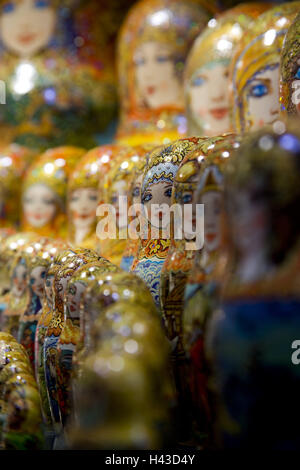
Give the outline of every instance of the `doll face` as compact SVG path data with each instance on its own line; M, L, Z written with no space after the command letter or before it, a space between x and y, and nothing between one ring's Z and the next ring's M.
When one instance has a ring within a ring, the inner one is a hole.
M203 68L196 73L192 79L189 90L189 104L191 112L193 118L204 131L205 135L212 136L224 133L230 131L229 106L229 87L228 68L220 64L215 64L211 66Z
M221 229L221 220L222 200L222 196L221 192L215 191L206 191L202 196L202 204L204 204L204 227L205 247L207 251L213 251L218 249L220 243Z
M268 217L267 204L261 197L257 197L255 193L256 191L249 188L249 190L240 190L234 198L231 210L234 215L232 218L232 231L235 244L242 257L245 256L249 256L264 252L267 246L268 234Z
M85 290L85 286L81 282L78 282L74 283L68 288L67 299L68 310L71 317L79 317L80 302L83 294Z
M118 228L122 228L120 225L120 221L119 216L120 218L119 205L119 197L124 196L122 197L127 196L127 185L126 181L122 180L113 183L111 190L111 194L110 203L112 204L115 209L116 213L116 221Z
M29 57L35 54L49 43L54 31L56 20L56 14L49 0L7 0L1 8L0 23L0 32L3 43L8 49L22 57Z
M32 226L36 228L40 228L46 225L51 222L55 215L57 210L56 197L55 193L49 188L45 185L41 184L35 184L27 189L24 195L23 202L23 209L25 218L28 223Z
M275 69L265 69L255 75L255 77L251 79L245 88L244 92L246 97L248 115L246 118L249 123L249 130L256 130L265 125L271 124L278 119L279 113L279 65Z
M175 72L174 60L172 56L172 51L169 46L156 42L150 42L142 44L137 50L134 57L134 61L136 73L137 86L142 99L148 107L153 109L169 105L181 105L183 100L182 95L182 88Z
M46 269L44 266L37 266L31 271L30 276L30 284L33 291L37 296L41 298L44 294L45 285Z
M18 298L22 296L25 291L26 287L27 270L26 266L22 263L19 263L15 268L12 278L12 285L13 283L12 289L12 293Z
M168 182L159 182L149 186L144 192L142 198L142 203L147 211L147 216L148 220L154 227L159 228L165 228L168 224L168 218L165 210L161 210L160 211L158 207L154 207L154 205L166 204L171 207L172 184Z
M83 228L90 227L95 220L96 216L96 211L98 203L98 193L97 189L91 188L83 188L73 191L70 200L69 208L71 212L72 220L75 228Z

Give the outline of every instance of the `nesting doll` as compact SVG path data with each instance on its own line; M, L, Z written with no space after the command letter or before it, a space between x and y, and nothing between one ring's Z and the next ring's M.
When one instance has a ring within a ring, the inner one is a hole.
M45 338L43 348L45 375L48 396L54 431L57 432L60 427L61 422L57 394L57 374L56 370L57 356L57 344L62 331L64 310L64 298L66 291L68 282L72 276L80 266L99 259L98 255L93 250L78 249L74 249L74 257L70 257L68 261L55 272L53 283L53 307L50 313L51 318L45 334Z
M145 142L162 143L184 136L186 132L186 121L184 113L184 96L182 82L183 69L188 51L197 34L205 27L210 16L204 8L195 2L178 0L174 1L166 0L142 0L133 7L126 19L119 36L118 53L119 90L121 101L120 123L117 135L118 141L132 145L138 145Z
M67 183L70 173L78 161L84 154L84 150L76 147L61 147L49 150L39 157L28 170L23 181L22 194L22 228L26 231L32 231L44 236L66 238L66 201Z
M182 307L181 314L174 323L177 327L181 350L181 356L185 361L185 391L190 400L188 409L191 414L194 426L198 431L197 435L200 439L199 444L209 446L212 440L211 425L212 420L207 387L208 369L204 352L204 344L206 324L219 299L219 286L222 269L224 264L222 246L223 198L224 170L230 160L231 154L239 148L239 138L233 135L228 135L211 145L212 149L206 153L205 159L202 163L198 176L197 188L194 192L193 197L194 204L201 204L204 210L204 218L201 230L203 234L203 245L195 253L184 289L184 301ZM180 355L175 363L180 365ZM171 312L169 322L172 318Z
M20 146L16 144L12 144L7 147L0 150L0 222L0 227L5 227L20 228L21 203L21 184L25 169L34 157L34 153L25 147Z
M144 171L146 167L148 159L148 153L153 147L148 145L140 146L145 154L142 158L138 158L135 165L132 169L129 181L128 198L128 206L132 208L128 214L129 227L128 228L128 237L121 262L120 267L129 273L133 263L137 255L140 241L139 239L137 227L134 225L137 230L130 230L131 222L133 222L134 218L141 202L141 189Z
M72 444L90 448L103 448L107 446L117 448L147 448L161 444L168 406L165 383L167 382L167 348L157 315L151 306L151 295L147 302L139 303L136 289L128 274L122 275L116 274L111 282L117 281L111 292L119 292L120 296L116 301L116 296L111 296L112 304L104 306L104 295L100 303L101 307L93 328L94 346L82 364L81 373L76 383L76 404L77 418L74 424L68 431ZM88 403L93 419L87 421ZM119 281L123 275L123 286L121 290ZM139 433L129 432L130 429L139 429ZM140 377L138 381L132 379L136 376ZM96 376L91 370L98 370ZM99 400L99 390L103 399ZM157 347L161 352L157 354ZM107 287L112 287L108 282ZM104 372L107 366L107 373Z
M4 237L1 241L0 248L0 288L1 296L0 300L1 306L1 312L6 308L8 297L6 294L8 294L11 288L11 282L10 275L11 265L16 254L20 252L24 249L25 244L34 241L38 241L38 236L33 233L22 233L24 232L14 233L4 232Z
M229 68L235 49L249 25L254 19L270 6L254 2L240 5L209 21L208 25L196 40L188 56L185 72L185 89L186 111L188 118L188 134L195 135L215 136L232 130L232 124L230 119L229 100Z
M227 237L228 261L222 284L221 306L214 313L208 326L205 347L212 369L211 386L215 394L217 423L216 431L221 447L229 448L298 449L300 440L297 424L299 416L297 403L300 389L300 371L298 366L299 342L296 335L299 330L300 285L299 270L299 221L295 214L300 202L299 178L300 174L300 136L297 122L294 129L290 124L285 131L276 132L269 129L258 131L243 142L237 155L233 156L227 168L225 183L225 203L228 232Z
M52 441L55 435L52 426L52 420L46 383L45 375L44 352L44 346L46 333L49 325L52 319L54 304L54 280L56 272L60 270L64 265L70 263L75 256L75 254L73 250L65 248L66 249L53 249L54 258L46 274L45 283L45 295L42 308L42 311L36 327L35 342L35 374L41 398L41 405L43 420L45 427L45 433L50 442Z
M141 215L141 229L143 233L141 236L140 245L137 257L132 266L132 272L141 277L149 288L153 296L156 306L160 309L159 291L161 270L170 245L170 210L173 181L179 166L185 157L199 142L199 138L192 138L190 139L181 139L172 144L160 147L150 152L148 162L144 174L141 193L141 201L143 208L143 212Z
M95 281L89 285L84 294L83 303L80 314L80 330L81 342L79 350L80 352L80 361L88 355L96 344L93 340L94 325L97 319L103 316L105 309L116 302L125 300L136 304L141 307L146 307L151 310L153 315L157 314L156 308L150 293L145 284L141 279L131 273L127 273L119 269L110 268L110 272L97 273Z
M61 422L64 427L71 414L72 398L71 389L72 361L74 352L81 339L80 330L80 321L84 322L82 309L83 297L86 290L99 276L103 276L104 273L115 272L118 268L105 259L100 259L87 264L78 269L71 278L67 287L65 299L65 307L61 334L58 341L57 346L58 355L56 364L57 372L57 386L58 400L60 411Z
M40 402L37 388L33 373L28 357L24 348L10 335L6 333L0 333L0 360L1 364L0 369L0 403L1 413L0 442L1 449L10 450L26 450L39 449L43 448L40 409Z
M300 40L299 36L300 24L300 14L298 14L288 31L285 38L281 54L280 85L280 93L281 111L283 116L290 115L295 115L299 116L300 112L300 96L299 92L300 78Z
M68 238L71 245L94 249L96 245L96 210L98 203L98 190L99 180L103 164L101 165L104 153L92 150L79 162L71 176L68 185ZM108 165L107 161L104 165Z
M275 123L279 115L279 73L280 55L285 35L299 10L300 3L296 1L282 4L271 9L261 15L251 26L241 41L231 65L230 78L232 82L232 96L233 122L234 128L238 133L256 130L265 125Z
M19 321L18 340L21 344L23 344L32 363L33 369L35 366L35 336L37 324L41 314L45 300L45 281L47 271L56 253L64 248L64 243L61 241L56 241L41 237L34 245L34 250L28 258L28 276L27 280L28 284L28 303Z
M100 254L119 267L127 244L128 238L131 238L130 229L128 221L128 214L131 210L129 193L130 189L131 181L136 171L143 166L146 159L146 152L152 147L149 145L128 148L127 154L120 154L116 160L112 164L111 168L104 179L103 188L103 199L104 203L110 205L113 211L112 215L115 217L115 223L107 226L107 236L106 233L106 227L102 225L105 220L101 219L97 228L100 250ZM99 229L101 223L101 232Z
M29 260L28 256L24 250L13 257L10 268L10 290L5 297L5 308L2 314L2 330L10 333L17 338L20 318L22 314L25 310L29 300L28 283L28 264Z
M108 26L98 24L109 20L103 13L104 6L91 1L69 0L62 2L56 0L2 0L0 4L0 61L2 72L1 77L6 86L3 91L6 104L0 108L0 128L5 139L40 149L44 149L61 145L74 145L83 144L91 147L97 143L96 134L105 131L116 112L116 90L112 57L113 38Z

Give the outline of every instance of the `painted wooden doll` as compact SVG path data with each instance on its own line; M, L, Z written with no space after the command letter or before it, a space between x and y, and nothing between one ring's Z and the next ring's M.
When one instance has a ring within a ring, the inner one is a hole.
M103 170L102 166L106 166L108 162L102 164L103 156L106 152L100 152L97 150L92 150L80 161L71 175L68 185L68 239L71 245L75 247L81 247L93 249L96 245L96 210L98 203L98 189L100 176Z
M0 62L2 73L1 77L6 86L1 90L7 104L0 109L0 132L9 143L13 141L39 149L44 149L61 145L86 145L91 147L97 143L96 134L104 132L116 113L116 91L112 55L113 39L108 25L98 25L103 21L115 21L110 12L103 16L103 3L88 1L67 0L63 2L56 0L0 0ZM110 29L116 29L113 24Z
M290 115L294 115L299 116L300 112L299 86L300 82L300 40L299 36L300 24L300 14L298 14L288 31L286 35L281 54L280 83L280 93L281 111L283 116Z
M88 354L81 366L81 373L76 382L75 397L77 414L75 422L68 432L72 445L99 449L107 447L123 448L156 448L161 445L168 407L166 394L167 370L167 347L151 296L145 302L144 295L134 284L142 284L141 280L134 280L134 276L127 274L113 274L112 284L116 283L110 294L111 303L106 303L103 288L98 309L98 315L93 328L92 343ZM109 289L113 286L109 282L104 287ZM92 420L86 419L91 410ZM119 293L119 299L112 292ZM123 287L119 284L123 277ZM161 353L157 354L158 347ZM144 300L141 304L138 300ZM99 393L101 389L101 400Z
M85 291L99 276L101 277L106 273L114 272L119 269L103 258L87 264L78 269L71 278L68 284L65 297L65 304L63 321L61 334L57 343L57 359L56 363L57 377L57 389L61 423L64 427L71 414L72 401L71 382L73 363L72 365L73 355L77 346L81 339L80 330L80 320L83 298Z
M121 101L120 123L117 135L118 141L130 145L137 145L147 142L162 144L185 135L186 131L186 119L184 113L184 101L182 79L184 65L188 51L197 34L205 27L210 16L204 8L195 2L176 0L142 0L133 7L126 19L120 32L118 47L118 60L119 90Z
M299 11L300 3L296 1L281 4L265 12L253 23L243 38L236 52L232 63L230 80L233 80L232 94L233 124L236 131L240 133L256 130L265 125L275 123L279 116L279 70L280 56L285 34Z
M57 355L57 344L62 331L64 310L64 298L68 282L72 276L80 266L99 259L97 253L91 250L81 249L74 249L74 257L70 257L68 262L59 268L54 275L53 286L53 308L50 313L51 319L47 328L43 348L44 349L43 356L47 391L54 430L55 434L60 428L60 418L57 393L57 375L56 371Z
M93 349L93 333L95 321L104 314L105 308L116 302L123 301L130 301L142 307L151 308L153 315L157 314L156 307L154 306L152 297L144 282L138 277L130 273L124 272L119 269L115 271L110 268L110 272L97 273L96 279L88 287L84 294L80 315L80 332L81 340L76 352L78 360L82 361Z
M156 305L160 310L160 301L159 297L161 269L166 258L170 244L170 219L168 211L171 204L172 185L180 164L188 153L195 148L199 141L198 137L189 139L181 139L172 144L160 147L152 151L149 156L149 160L144 173L141 195L141 200L144 212L141 218L141 225L143 232L137 257L132 266L132 271L144 280L150 291L153 296Z
M131 238L130 229L128 221L128 212L130 212L131 201L129 195L131 181L135 172L142 166L146 160L146 152L154 147L149 145L128 148L127 154L120 155L112 164L104 180L103 187L103 197L104 203L110 205L114 212L115 219L111 225L107 225L108 238L105 231L103 238L98 229L100 251L101 255L106 258L114 264L120 266L125 249L129 238ZM103 219L100 219L99 224L101 224Z
M171 233L171 243L161 271L160 294L160 304L165 327L165 331L171 345L172 372L178 396L178 411L182 415L180 419L182 438L187 439L191 430L189 413L191 415L188 381L188 363L183 344L183 318L184 292L193 264L195 257L203 247L203 212L197 209L193 197L201 172L201 168L207 156L211 153L219 142L235 140L232 135L199 139L199 143L195 149L188 154L180 165L174 180L171 204L178 207L179 213L175 213ZM183 226L175 228L179 221Z
M239 138L233 135L229 135L213 145L213 149L208 152L199 172L197 188L193 196L194 204L203 204L204 208L203 232L204 242L201 250L196 251L185 287L184 300L180 321L179 337L181 341L182 352L181 353L185 360L186 368L185 385L188 389L187 394L190 400L189 408L192 418L193 425L196 430L196 441L203 446L209 446L212 442L211 427L212 419L207 388L207 379L208 369L203 347L205 336L206 323L218 301L218 288L223 264L222 239L224 171L232 155L240 146Z
M1 310L2 312L6 307L8 298L7 294L9 293L11 286L10 277L10 273L11 263L15 255L23 250L25 244L33 241L38 240L38 236L34 233L30 233L18 232L19 233L12 234L6 237L1 240L0 251L0 274Z
M56 240L56 241L41 237L34 245L34 250L28 257L28 302L24 311L23 312L19 321L18 340L21 344L23 344L32 363L33 368L35 368L35 337L37 325L42 312L43 307L45 300L45 280L47 271L56 253L65 247L64 242Z
M208 327L206 342L206 351L211 362L212 372L212 386L215 394L217 425L216 429L220 446L227 448L299 449L300 435L297 425L299 416L298 399L300 387L300 371L297 365L298 347L297 334L299 327L300 288L299 267L299 221L295 215L300 202L299 178L300 174L300 137L297 123L287 127L286 131L277 133L269 129L254 134L243 142L237 155L233 157L226 172L225 193L228 233L227 237L229 260L223 279L221 306L214 314Z
M61 147L54 149L50 149L38 158L28 170L23 181L22 196L22 227L24 231L33 231L40 235L51 237L66 238L66 200L67 184L68 178L75 165L84 154L84 150L76 147Z
M50 447L52 446L52 442L55 435L52 426L52 420L48 395L47 390L45 374L44 347L45 339L48 327L52 319L54 304L54 282L55 274L66 264L70 263L76 256L74 251L70 249L55 250L53 261L47 271L45 282L45 295L41 314L37 324L35 336L35 374L41 398L41 405L43 420L45 427L45 433Z
M235 49L251 22L271 5L256 2L239 5L209 21L208 25L205 29L197 38L188 56L185 72L185 89L186 111L188 118L188 131L189 135L213 136L232 131L232 124L230 118L229 90L230 86L229 75L229 68Z
M148 153L150 150L149 145L143 145L143 150L147 150L147 154L143 158L139 158L136 165L132 168L131 173L129 185L128 196L128 203L129 207L136 207L136 211L133 209L135 216L141 201L141 189L144 171L146 167L148 159ZM138 227L135 227L136 229L133 234L130 230L130 227L128 227L128 237L122 258L120 266L123 269L128 272L130 272L133 263L138 253L139 246L140 242L138 234ZM129 225L134 221L134 216L128 213Z
M28 278L28 269L29 259L25 249L24 251L16 255L11 259L10 276L10 291L6 295L4 299L5 307L4 311L2 313L2 330L10 333L17 338L19 326L19 321L27 306L29 301Z
M23 347L15 341L13 337L4 333L0 333L1 364L0 371L0 403L1 413L0 436L0 445L1 449L10 450L35 450L43 448L43 442L41 426L40 404L40 400L36 384L27 354Z
M7 147L0 150L0 227L11 227L17 229L20 227L21 203L21 192L22 178L27 167L35 155L31 150L16 144L12 144Z
M127 154L126 152L134 154L128 147L113 144L100 146L90 150L78 164L71 175L68 185L68 238L71 245L75 247L82 247L95 250L99 243L96 231L97 222L96 211L98 204L103 202L103 182L107 173L111 168L113 163Z

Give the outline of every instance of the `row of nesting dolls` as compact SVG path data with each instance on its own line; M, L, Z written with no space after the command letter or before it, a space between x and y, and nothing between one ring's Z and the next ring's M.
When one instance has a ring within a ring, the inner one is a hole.
M203 0L141 0L133 6L120 29L117 50L118 83L120 103L120 121L117 132L117 142L133 145L150 141L161 143L166 138L174 140L187 134L214 135L233 130L249 130L274 121L279 111L278 90L280 54L283 48L282 71L282 107L297 115L294 83L298 78L298 25L292 24L299 9L299 2L282 3L274 7L270 2L261 3L255 2L244 3L219 14L215 2ZM41 150L59 145L82 145L90 147L96 142L109 142L113 137L115 111L117 107L112 39L119 28L122 8L117 16L115 2L103 5L92 1L68 0L64 2L22 0L6 3L0 11L0 61L2 69L1 102L7 101L0 109L0 127L5 144L13 142ZM284 37L291 26L287 39L283 45Z
M176 396L176 411L180 424L179 436L182 442L193 428L193 435L212 438L215 424L224 446L265 445L274 447L299 445L299 431L284 424L292 412L297 413L297 399L299 388L299 370L290 359L290 351L299 327L299 221L296 215L299 204L300 138L297 121L288 123L282 121L244 137L229 134L208 138L184 138L150 151L138 186L135 178L133 193L147 210L140 215L140 225L146 225L146 237L125 241L133 251L127 254L126 261L132 273L120 269L120 245L124 247L124 239L115 238L100 241L100 248L109 244L118 262L113 264L92 250L73 248L56 254L63 244L34 234L3 235L1 258L2 288L9 291L2 297L2 329L16 335L26 349L35 368L45 422L55 435L65 434L68 418L75 412L79 421L77 439L84 434L86 441L83 445L108 445L105 436L108 428L110 438L121 439L113 445L138 445L137 441L121 441L133 435L146 437L140 445L155 445L149 435L129 432L131 426L146 429L158 442L169 407L170 396ZM118 411L107 405L108 422L102 420L102 406L118 398L113 393L115 385L122 396L124 420L120 425ZM175 220L164 216L167 206L182 208L184 223L175 229ZM160 313L168 345L165 349L161 327L140 327L144 309L147 318L155 323ZM117 165L113 174L121 183L131 160L127 158ZM134 388L138 377L148 378L150 383L140 382L140 394L128 389L130 383ZM167 355L171 351L171 383L175 386L168 390ZM279 399L282 411L276 414L276 422L270 418ZM71 391L71 376L77 369L79 380ZM101 390L106 379L105 390L110 389L103 399ZM155 204L161 204L160 213L156 212ZM126 361L134 357L135 367ZM151 336L137 338L148 331ZM185 213L188 206L195 210ZM200 211L203 204L206 217ZM137 394L142 399L135 404ZM106 183L112 185L113 177Z

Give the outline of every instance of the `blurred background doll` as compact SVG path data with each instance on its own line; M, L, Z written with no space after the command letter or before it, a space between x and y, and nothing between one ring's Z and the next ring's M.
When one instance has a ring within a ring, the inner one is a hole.
M268 124L274 123L279 118L279 70L280 56L285 35L289 27L299 11L300 2L295 1L282 4L271 9L261 15L251 26L243 38L236 52L231 66L232 94L233 126L237 132L244 132L256 130Z
M96 244L96 210L98 203L98 189L100 176L108 162L104 162L105 151L101 152L94 149L86 154L77 165L71 175L68 184L68 238L71 245L87 248L95 248Z
M20 227L21 203L21 190L22 178L26 169L35 156L34 152L27 148L16 144L12 144L0 150L0 227L10 227L16 229Z
M118 44L118 59L119 91L121 103L120 122L117 135L118 141L132 145L138 145L145 142L164 143L166 138L172 140L185 135L186 129L186 120L184 114L184 97L182 83L183 69L188 51L194 39L205 26L210 17L209 13L198 3L194 1L171 0L142 0L133 7L126 19L120 32Z
M186 110L188 121L188 135L215 136L232 130L232 124L230 120L229 99L229 90L230 86L229 75L229 68L235 49L252 21L257 18L260 14L270 7L270 4L252 2L240 5L210 20L207 27L197 38L188 56L185 71L185 90Z
M115 38L120 22L128 7L122 0L117 9L114 2L95 2L91 0L0 0L0 52L1 78L5 82L6 106L0 106L0 128L8 144L12 141L42 150L59 145L85 145L91 147L97 144L97 134L105 133L116 114L117 104L113 51Z
M129 194L132 179L135 173L140 167L145 165L147 152L152 147L148 145L142 145L137 147L133 147L128 150L127 154L115 161L106 176L104 180L103 192L104 196L104 202L112 206L115 216L115 233L113 237L100 240L101 254L110 261L118 266L120 266L128 241L131 238L128 216L131 204Z
M267 128L251 135L243 141L238 152L232 158L227 167L225 177L225 201L227 233L226 248L229 256L222 280L221 303L208 322L205 349L212 372L210 383L214 394L216 419L215 424L217 443L224 448L298 449L300 440L299 430L297 426L299 411L297 406L300 387L299 368L295 367L292 357L295 332L299 330L299 227L299 219L295 217L300 199L299 181L300 169L300 142L297 122L277 131Z
M62 147L49 150L39 157L28 170L23 181L22 194L22 226L25 231L33 231L40 235L51 237L65 238L67 234L67 220L66 209L67 183L69 175L75 165L85 152L83 149L72 147Z
M300 85L300 15L299 13L290 27L285 37L281 54L280 75L280 93L281 111L283 116L292 115L300 116L300 93L299 89Z

